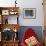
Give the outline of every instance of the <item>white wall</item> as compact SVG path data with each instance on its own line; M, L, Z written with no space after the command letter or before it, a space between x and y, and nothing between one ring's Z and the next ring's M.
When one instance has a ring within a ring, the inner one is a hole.
M18 4L16 5L20 7L20 11L19 24L22 26L43 26L43 9L42 2L44 1L40 0L17 0L17 2ZM36 19L24 19L23 16L23 8L36 8ZM4 6L6 7L9 6L7 7L11 6L15 6L15 5L14 1L16 0L0 0L0 6L4 7Z
M14 6L15 5L14 1L16 0L0 0L0 6L3 7L7 7Z
M21 24L20 25L22 25L22 26L43 26L43 6L42 6L42 0L24 0L23 2L21 1L20 6L22 7L20 9L23 9L23 8L36 8L36 19L25 19L23 18L23 12L22 12L23 10L21 10L22 13L21 13L21 16L20 16L20 22ZM22 4L21 4L22 3Z

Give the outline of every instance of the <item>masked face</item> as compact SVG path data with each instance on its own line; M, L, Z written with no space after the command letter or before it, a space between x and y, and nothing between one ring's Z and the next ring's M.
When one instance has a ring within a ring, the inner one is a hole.
M37 40L34 36L31 37L25 40L25 43L29 46L36 45L38 41Z

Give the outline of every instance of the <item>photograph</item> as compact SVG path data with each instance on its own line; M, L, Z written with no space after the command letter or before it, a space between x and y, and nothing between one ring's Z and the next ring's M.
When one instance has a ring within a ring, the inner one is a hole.
M23 15L25 19L35 19L36 17L36 8L23 8Z

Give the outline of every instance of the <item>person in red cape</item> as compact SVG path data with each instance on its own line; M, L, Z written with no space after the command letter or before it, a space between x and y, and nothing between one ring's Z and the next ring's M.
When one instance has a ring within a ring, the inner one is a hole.
M38 39L37 40L37 35L36 34L33 30L32 28L28 28L25 33L23 38L22 39L21 46L41 46L41 45Z

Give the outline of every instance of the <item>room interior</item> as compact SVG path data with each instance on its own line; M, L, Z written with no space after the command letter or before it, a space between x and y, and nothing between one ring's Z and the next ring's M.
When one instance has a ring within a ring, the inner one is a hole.
M41 0L20 0L22 1L16 0L11 0L7 1L9 0L3 0L5 1L1 0L0 3L0 46L22 46L21 43L25 33L28 28L34 29L33 30L37 35L39 42L43 45L41 46L46 46L46 16L42 16L45 15L46 15L46 1L44 0L45 1ZM44 11L44 12L43 13L43 11ZM39 44L39 46L40 46L40 45Z

